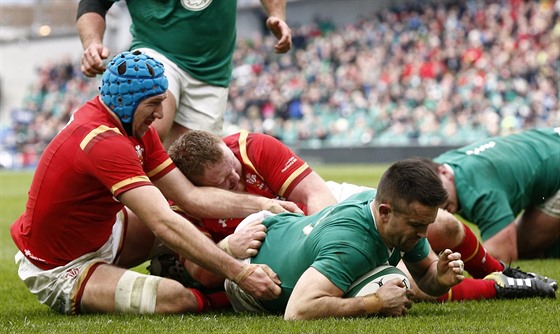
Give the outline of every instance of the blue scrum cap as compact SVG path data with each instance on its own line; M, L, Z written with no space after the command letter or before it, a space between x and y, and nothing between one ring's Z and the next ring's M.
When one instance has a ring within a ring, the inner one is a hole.
M102 81L100 89L101 100L118 116L122 123L126 123L131 124L136 109L141 101L146 98L164 93L168 87L168 81L164 73L164 68L162 64L153 58L138 51L132 52L125 51L115 56L111 61L102 76Z

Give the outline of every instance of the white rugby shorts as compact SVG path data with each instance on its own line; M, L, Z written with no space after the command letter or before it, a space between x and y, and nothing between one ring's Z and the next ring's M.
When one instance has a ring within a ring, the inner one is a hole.
M94 252L86 254L76 259L64 266L57 267L50 270L44 270L37 267L20 252L15 255L15 262L19 265L18 274L21 279L28 288L30 292L36 296L40 303L47 305L52 309L60 313L70 315L81 313L81 297L80 290L87 282L86 278L89 272L99 264L112 264L116 258L123 236L123 224L125 224L125 217L122 210L117 214L115 223L113 226L112 234L104 245Z
M339 183L332 181L326 181L327 185L337 201L337 203L341 202L351 196L358 193L365 191L375 189L368 187L355 185L344 182L343 183Z
M196 79L180 68L173 62L160 53L152 49L146 48L139 48L138 50L158 60L164 65L165 73L169 83L168 92L172 94L175 98L176 104L175 122L191 130L203 130L208 131L220 136L223 136L223 129L224 115L227 103L229 88L211 85Z

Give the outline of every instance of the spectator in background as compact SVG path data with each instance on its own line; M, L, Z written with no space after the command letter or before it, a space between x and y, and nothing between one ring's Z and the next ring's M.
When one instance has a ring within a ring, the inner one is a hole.
M232 68L232 59L236 44L236 31L237 1L233 0L190 2L192 1L126 1L132 20L131 32L133 37L131 49L137 49L159 60L164 64L170 82L169 97L164 104L164 118L154 124L166 149L181 134L190 129L203 129L221 135L223 130L223 122ZM84 50L81 62L82 72L87 76L94 76L101 73L105 67L103 61L110 55L110 51L103 43L106 12L116 0L80 0L77 16L77 27ZM262 0L261 2L268 15L266 25L278 40L274 48L277 53L285 53L291 49L291 32L285 21L285 0Z
M35 167L39 157L47 145L68 121L73 113L80 105L80 101L89 99L96 94L98 87L98 82L85 80L76 63L70 56L66 56L61 59L46 62L36 69L38 78L28 89L21 107L11 111L11 120L12 126L8 136L3 141L7 151L13 154L13 163L12 167L23 168Z

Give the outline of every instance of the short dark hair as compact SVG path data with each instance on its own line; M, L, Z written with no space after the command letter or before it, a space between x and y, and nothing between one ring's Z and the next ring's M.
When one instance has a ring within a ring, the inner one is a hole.
M438 173L438 170L440 166L442 166L443 165L434 161L430 158L424 157L415 157L413 158L417 159L426 164L435 172Z
M417 202L425 206L438 207L444 203L447 199L448 195L438 175L427 162L419 158L411 158L402 160L396 162L389 167L382 176L378 185L376 198L379 203L387 203L393 205L395 209L404 211L404 208L408 205Z

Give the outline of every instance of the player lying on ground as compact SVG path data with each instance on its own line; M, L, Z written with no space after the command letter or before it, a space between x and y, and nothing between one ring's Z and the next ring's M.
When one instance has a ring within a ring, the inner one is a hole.
M446 200L447 195L435 173L426 165L419 165L418 161L410 159L396 162L383 174L377 190L364 191L342 202L309 216L298 214L280 214L262 219L262 215L253 215L267 227L267 234L257 255L247 260L247 265L266 264L275 270L282 279L282 295L273 302L256 299L245 293L232 280L226 280L226 290L235 311L284 313L284 318L288 320L377 315L405 316L412 305L413 292L405 287L402 281L394 280L387 282L374 293L359 297L345 296L351 286L359 277L377 267L386 264L395 266L402 258L412 276L422 290L431 295L441 295L464 279L462 256L447 249L438 256L432 251L426 238L427 227L436 219L439 205Z

